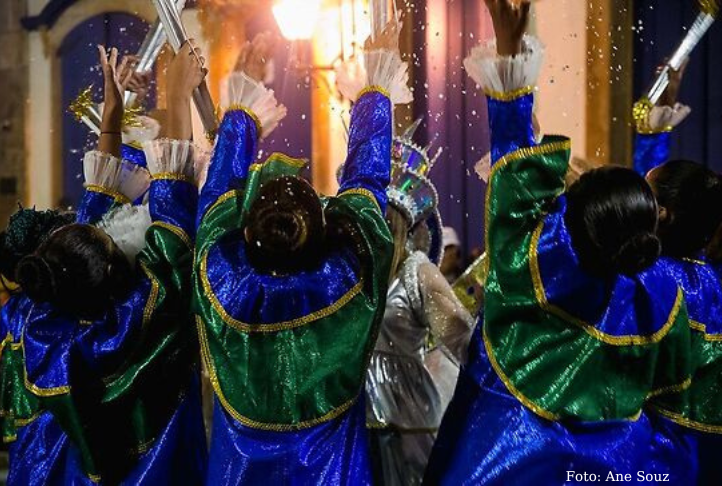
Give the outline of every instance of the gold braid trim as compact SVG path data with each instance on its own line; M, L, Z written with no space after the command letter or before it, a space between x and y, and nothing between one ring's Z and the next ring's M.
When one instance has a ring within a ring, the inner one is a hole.
M382 87L377 85L372 85L364 88L358 93L357 100L363 96L370 93L378 93L384 96L390 100L391 98L389 91Z
M332 420L338 417L350 409L359 397L357 396L322 416L311 420L299 422L294 424L272 423L260 422L249 418L242 415L237 411L233 407L226 398L221 387L212 359L204 325L200 317L196 314L196 322L201 350L201 356L209 373L212 386L219 401L223 407L235 420L243 425L254 429L278 432L290 432L309 428Z
M39 418L44 412L43 410L42 410L35 413L28 418L24 419L15 419L15 423L16 427L24 427L30 424Z
M708 433L718 434L722 434L722 425L711 425L689 419L678 413L667 410L656 405L650 407L656 412L668 419L677 424L691 429Z
M361 278L357 284L352 287L349 291L336 301L327 307L298 318L277 323L261 324L250 324L237 320L228 314L218 299L213 290L207 275L207 263L208 253L205 253L201 261L200 276L203 289L206 296L215 311L222 319L227 324L237 330L246 333L273 333L297 328L326 317L335 313L359 294L363 287L363 279Z
M560 420L561 416L546 410L533 402L529 399L514 386L502 369L496 358L493 348L488 338L486 330L487 327L485 323L482 323L482 327L483 339L488 357L491 364L497 375L507 388L511 394L519 400L526 407L536 414L547 420L554 421Z
M219 206L231 199L240 195L240 191L233 189L223 194L207 209L202 218L203 220L210 214Z
M632 114L637 133L643 135L652 135L671 132L674 128L668 125L657 129L652 128L649 123L649 116L654 106L647 97L643 97L634 104Z
M94 184L85 184L85 191L100 193L113 198L117 202L123 204L128 204L132 202L127 196L116 190L102 186Z
M13 434L14 435L7 436L3 436L2 441L4 444L8 444L13 442L17 440L17 435Z
M150 321L156 306L159 293L159 283L154 274L150 271L145 262L141 262L140 264L143 271L151 282L151 290L143 312L143 321L142 326L145 327Z
M647 394L647 399L653 398L662 395L678 393L683 391L687 389L691 386L692 382L692 378L690 377L681 383L660 388L652 391Z
M701 333L703 333L703 337L705 341L712 342L722 342L722 334L708 334L706 325L697 321L690 319L689 324L690 328Z
M489 231L491 216L491 202L494 184L494 179L496 174L510 163L530 157L548 154L571 149L571 140L561 141L524 148L519 149L503 156L492 166L489 177L485 197L485 249L488 255L491 255L490 248L491 250ZM482 273L489 276L491 259L489 256L486 260L482 268Z
M289 166L293 168L304 168L307 164L307 159L300 159L291 157L286 154L279 152L273 152L264 162L256 163L252 164L249 168L249 172L253 172L262 170L266 165L272 162L279 162Z
M548 302L538 262L538 245L544 226L544 218L539 223L532 236L532 240L529 249L529 262L536 300L542 309L569 323L574 324L596 339L613 346L628 346L653 344L658 342L667 335L674 324L681 308L683 300L683 292L678 288L675 302L666 322L661 328L651 335L623 335L619 336L606 333L598 329L593 325L574 316L562 309Z
M164 180L185 182L191 184L195 186L196 183L193 177L182 174L169 172L163 172L161 173L152 174L151 179L155 181L160 180Z
M533 86L527 86L518 89L506 92L501 92L488 89L484 90L485 95L495 100L505 102L510 102L533 93L536 87Z
M187 233L181 228L175 225L166 222L160 221L155 221L150 225L154 227L162 228L169 231L179 238L188 248L188 249L192 251L194 247L193 241Z
M342 192L338 194L338 198L347 195L359 195L367 198L371 200L376 207L377 207L380 212L381 210L380 206L374 194L370 190L363 188L352 188L354 189L349 189Z
M243 105L237 104L232 104L225 110L225 114L236 111L237 112L243 112L249 116L254 122L256 126L258 134L258 139L263 138L263 128L260 120L258 116L249 108Z

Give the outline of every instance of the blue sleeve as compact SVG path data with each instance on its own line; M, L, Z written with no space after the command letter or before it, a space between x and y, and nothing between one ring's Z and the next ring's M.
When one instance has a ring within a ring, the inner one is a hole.
M671 136L671 132L665 132L650 134L637 134L635 140L634 163L634 170L644 177L649 171L667 161L670 156Z
M140 167L147 168L147 161L143 150L129 145L123 144L121 147L121 159L128 161Z
M491 152L492 164L507 154L522 148L536 145L532 117L534 102L534 94L527 94L511 100L502 100L487 96L489 124L491 135Z
M162 179L160 180L152 180L149 193L149 206L151 218L154 224L160 223L181 230L190 240L189 244L194 240L196 226L195 222L198 204L198 193L196 185L183 181Z
M390 182L393 107L389 98L378 91L371 91L362 95L353 107L349 137L348 155L344 167L339 194L349 190L362 189L370 191L375 197L382 212L385 212L387 201L386 190Z
M114 206L116 202L124 202L120 194L114 194L99 186L90 186L85 189L81 200L78 206L76 216L76 222L83 224L94 224L100 221L110 209Z
M233 110L226 113L219 128L217 141L209 168L206 182L201 192L198 216L198 224L209 208L224 194L234 189L240 189L243 182L247 177L249 168L255 158L259 136L259 128L255 120L248 112L241 110Z

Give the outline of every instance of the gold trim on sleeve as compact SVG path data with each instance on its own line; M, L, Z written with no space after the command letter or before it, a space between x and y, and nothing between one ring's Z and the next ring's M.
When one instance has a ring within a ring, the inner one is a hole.
M378 93L384 96L390 100L391 98L389 91L382 87L377 85L372 85L364 88L359 92L356 99L359 100L363 96L370 93Z
M201 259L200 274L201 281L204 292L214 310L222 319L227 324L235 329L245 333L272 333L297 328L326 317L335 313L359 294L363 287L363 278L345 294L335 302L324 308L306 315L290 320L277 323L260 324L249 324L238 320L229 315L218 299L213 290L207 275L207 263L208 253L205 253Z
M209 374L211 383L220 403L229 415L238 422L247 427L260 430L264 430L278 432L290 432L310 428L332 420L338 417L347 411L356 403L358 396L333 409L324 415L314 419L293 424L275 423L260 422L241 415L228 401L225 396L221 387L211 355L204 324L200 316L196 315L196 322L201 350L201 355Z
M526 86L521 88L514 90L506 92L501 92L488 89L484 90L485 95L495 100L505 102L510 102L533 93L535 90L535 86Z
M168 172L163 172L150 175L153 181L163 181L161 180L174 181L185 182L191 184L195 186L196 182L193 177L178 173Z
M130 204L131 200L127 196L116 190L99 185L95 184L87 184L83 187L86 191L93 192L105 195L110 197L114 199L117 203L124 204Z
M679 425L699 431L716 434L722 434L722 425L715 425L707 424L689 419L678 413L667 410L657 405L654 405L650 407L656 412Z
M257 138L259 139L263 138L263 128L260 120L256 113L252 111L249 107L242 105L238 104L234 104L229 106L225 111L224 116L231 112L243 112L251 118L255 124L257 129L258 134Z
M181 228L175 225L166 222L160 221L154 221L151 226L162 228L169 231L182 240L185 245L192 251L194 247L193 241L187 233Z
M529 264L536 300L542 309L569 323L576 325L593 337L607 344L615 346L624 346L645 345L657 343L666 336L675 323L683 302L683 291L678 287L675 302L665 324L658 330L650 335L613 335L601 331L591 324L570 314L566 311L548 301L539 266L538 257L538 246L545 222L542 218L533 234L529 248Z
M339 193L337 197L341 197L347 195L359 195L367 198L371 200L377 208L381 211L380 205L375 196L370 190L363 188L355 188L351 189L345 190L343 192Z

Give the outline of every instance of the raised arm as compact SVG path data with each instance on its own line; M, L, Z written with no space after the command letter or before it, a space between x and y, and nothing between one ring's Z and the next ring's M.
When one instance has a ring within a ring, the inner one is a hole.
M669 160L671 143L671 133L691 112L690 108L677 102L678 93L686 66L686 64L678 71L671 71L670 82L662 98L657 106L651 106L645 100L641 100L635 104L633 114L636 130L634 159L633 163L635 171L643 176L656 167Z
M369 39L365 46L364 65L359 73L350 71L351 65L344 66L338 71L339 87L345 96L355 101L351 114L348 153L341 179L339 194L367 191L372 194L383 213L387 203L386 189L390 181L391 147L393 134L393 108L395 104L404 104L410 102L413 98L408 87L407 65L401 59L398 47L398 38L401 26L399 22L394 20L373 41Z
M536 145L533 122L534 91L543 59L543 47L534 37L524 35L528 24L530 5L529 1L524 1L519 5L503 0L486 0L487 6L491 14L497 41L481 45L473 49L470 56L464 61L465 68L469 74L483 89L487 96L489 121L491 132L491 159L492 165L503 156L518 149Z
M225 194L235 190L241 190L250 168L256 157L258 141L272 132L286 114L286 107L277 103L273 92L262 84L272 45L267 35L258 35L253 42L245 45L239 57L239 70L231 74L223 83L221 105L225 113L220 126L206 181L201 193L198 221L199 225L210 208Z
M140 197L147 191L150 181L148 172L137 164L120 159L121 155L124 80L120 77L127 62L125 58L117 67L118 52L115 48L111 49L109 58L104 46L99 46L99 55L104 77L104 105L98 149L87 153L84 159L85 190L77 211L77 223L96 224L115 204L129 203Z

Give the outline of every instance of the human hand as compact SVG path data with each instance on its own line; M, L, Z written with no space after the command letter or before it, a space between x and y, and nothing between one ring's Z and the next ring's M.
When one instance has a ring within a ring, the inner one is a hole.
M254 41L247 41L243 46L237 60L234 70L244 72L253 79L259 82L263 82L266 77L272 55L278 41L277 37L270 32L264 32L255 36Z
M194 39L190 39L181 46L181 48L171 61L167 70L167 84L168 98L171 100L190 99L194 90L203 82L208 71L204 66L206 60L202 55L200 48L196 47Z
M118 50L115 48L111 48L110 53L107 52L104 46L98 44L100 62L104 79L104 101L103 122L119 123L123 115L123 100L125 88L124 85L125 79L122 78L122 73L129 77L127 67L129 57L124 58L118 66Z
M497 43L497 51L500 56L513 56L519 54L522 49L522 40L528 26L529 20L529 14L531 6L531 0L521 0L521 2L516 2L512 0L484 0L490 13L495 32Z
M399 37L403 24L399 19L393 19L384 27L383 31L374 38L370 37L365 41L364 48L365 51L381 50L386 50L399 51Z
M681 85L689 60L688 58L682 65L679 70L669 69L669 83L665 91L659 101L659 106L665 106L674 107L677 102L679 92ZM663 65L657 68L657 75L666 67Z
M126 62L124 68L120 74L120 78L122 81L122 85L125 90L135 93L138 99L141 100L148 94L153 77L152 71L140 72L135 71L139 60L138 56L126 56Z

